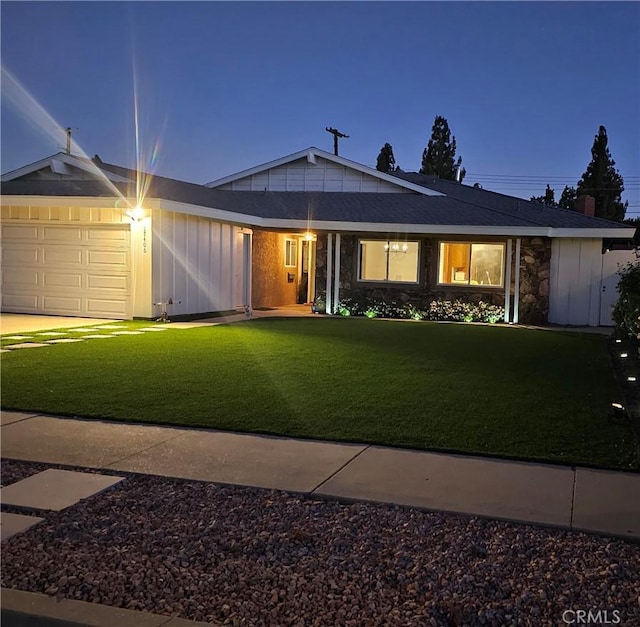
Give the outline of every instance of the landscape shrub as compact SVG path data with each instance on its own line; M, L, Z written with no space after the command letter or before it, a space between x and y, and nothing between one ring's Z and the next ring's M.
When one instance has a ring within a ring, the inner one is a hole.
M394 301L388 302L365 296L357 297L352 296L341 299L336 310L339 314L345 316L359 316L404 319L443 321L477 322L494 323L498 322L504 318L504 307L481 301L477 303L466 302L459 300L450 301L442 300L433 300L425 307L409 303Z

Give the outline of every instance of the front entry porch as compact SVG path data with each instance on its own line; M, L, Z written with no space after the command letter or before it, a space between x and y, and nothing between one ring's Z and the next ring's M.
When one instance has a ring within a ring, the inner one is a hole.
M312 303L315 293L315 237L309 234L268 231L254 229L252 239L252 285L251 292L253 309L293 306Z

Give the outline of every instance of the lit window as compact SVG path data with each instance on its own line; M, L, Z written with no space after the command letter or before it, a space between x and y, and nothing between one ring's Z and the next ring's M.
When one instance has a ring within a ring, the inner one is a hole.
M419 241L366 240L361 240L359 244L359 281L375 281L413 283L418 283L418 271Z
M285 239L285 267L295 267L297 264L297 244L296 240L290 239Z
M443 284L474 286L484 286L501 287L503 283L504 251L504 244L455 242L441 242L439 249L439 266L438 283Z

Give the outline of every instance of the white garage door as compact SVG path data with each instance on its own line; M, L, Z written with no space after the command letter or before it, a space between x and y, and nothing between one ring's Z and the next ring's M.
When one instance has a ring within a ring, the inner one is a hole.
M131 318L130 225L58 225L47 222L17 224L3 223L2 228L2 310L6 312L113 318Z

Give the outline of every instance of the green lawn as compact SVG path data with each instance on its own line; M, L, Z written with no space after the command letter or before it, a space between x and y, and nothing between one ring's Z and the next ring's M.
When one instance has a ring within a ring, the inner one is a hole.
M164 332L13 351L2 355L2 407L9 409L170 424L206 426L223 429L486 454L615 468L639 469L638 444L628 425L614 425L607 420L611 402L620 398L603 336L506 327L318 317L294 319L266 319L223 326L183 329L170 328Z

